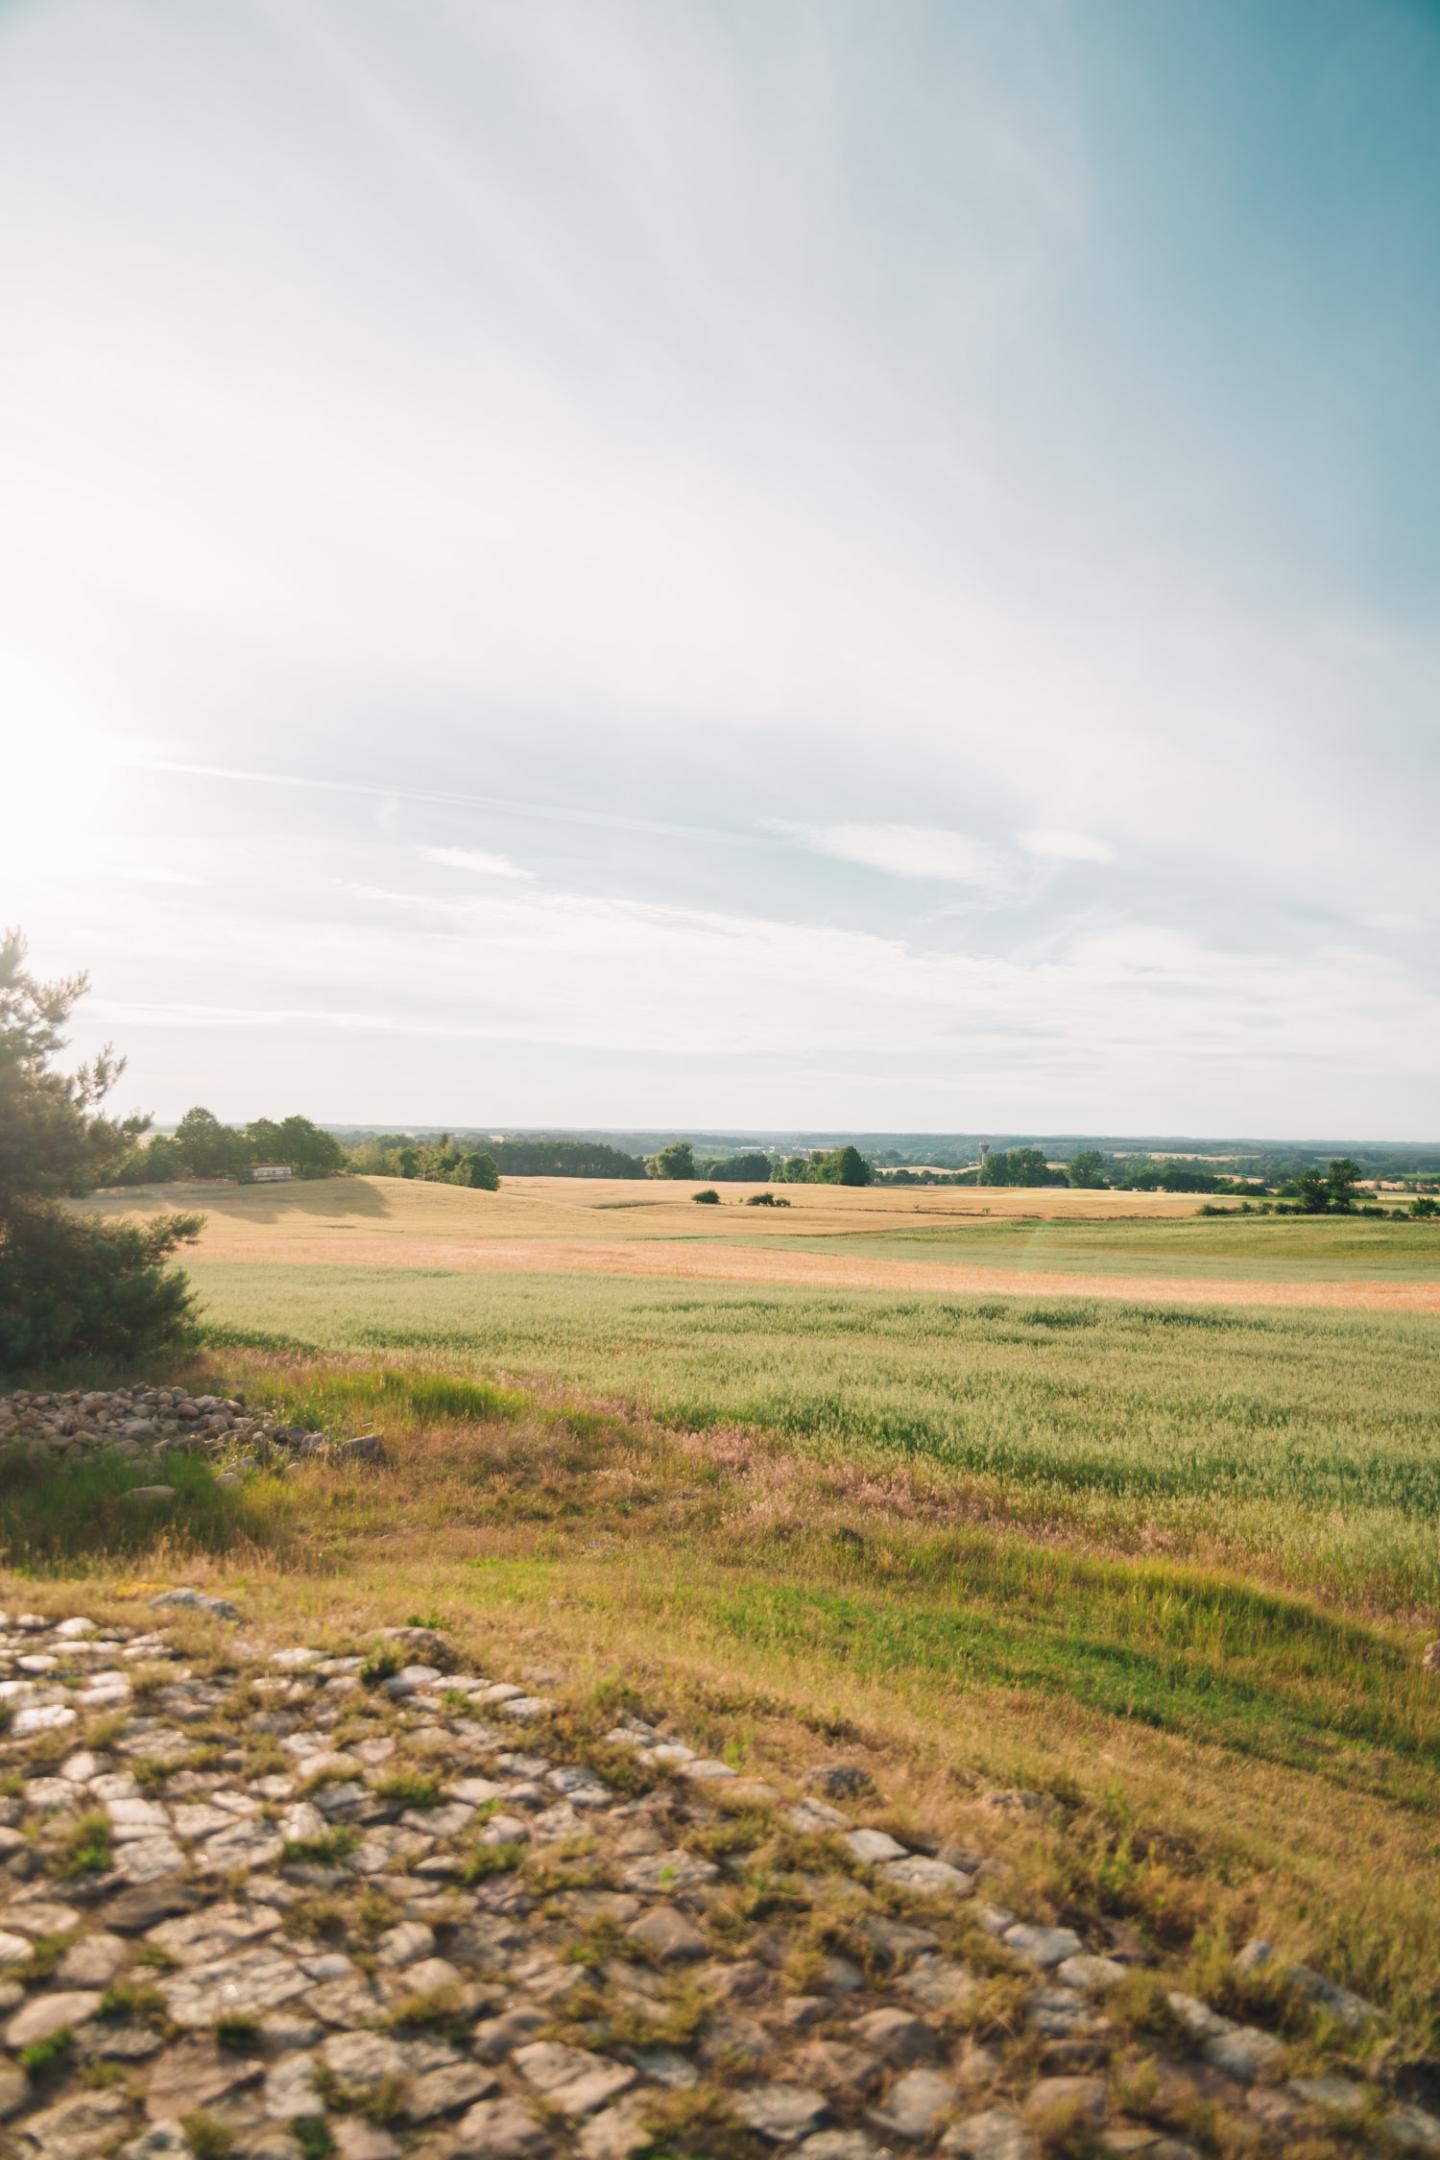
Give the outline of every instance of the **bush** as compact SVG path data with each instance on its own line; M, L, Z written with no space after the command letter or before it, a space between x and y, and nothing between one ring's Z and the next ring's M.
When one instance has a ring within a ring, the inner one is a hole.
M693 1201L697 1204L720 1204L720 1195L712 1188L707 1188L692 1195Z
M0 1238L0 1373L23 1374L76 1358L135 1359L169 1351L194 1339L194 1304L186 1278L162 1263L177 1244L198 1235L199 1217L171 1215L143 1225L94 1221L46 1209L16 1209Z

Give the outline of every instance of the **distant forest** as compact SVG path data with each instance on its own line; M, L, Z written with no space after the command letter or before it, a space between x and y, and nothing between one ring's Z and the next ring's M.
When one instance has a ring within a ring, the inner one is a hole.
M170 1133L154 1133L136 1145L118 1170L117 1182L130 1185L222 1180L246 1181L263 1167L281 1165L300 1178L352 1173L495 1189L502 1177L563 1177L766 1184L816 1182L848 1185L1054 1187L1184 1193L1309 1206L1359 1205L1362 1184L1378 1186L1375 1197L1426 1199L1440 1192L1440 1148L1377 1144L1330 1147L1194 1140L1082 1141L1075 1137L986 1143L953 1135L808 1136L800 1143L790 1134L690 1138L671 1134L525 1133L497 1136L481 1129L385 1131L320 1126L299 1114L229 1126L198 1105ZM1337 1163L1342 1169L1343 1200L1332 1178Z

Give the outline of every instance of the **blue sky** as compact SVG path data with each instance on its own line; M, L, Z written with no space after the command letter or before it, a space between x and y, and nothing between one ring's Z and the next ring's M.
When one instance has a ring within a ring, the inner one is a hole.
M130 1098L169 1119L197 1099L229 1117L291 1110L350 1120L1433 1135L1440 1036L1434 836L1439 676L1440 8L1417 0L728 5L374 0L16 0L0 10L0 185L14 212L0 234L0 669L7 808L0 912L28 928L37 965L92 972L74 1043L126 1049Z

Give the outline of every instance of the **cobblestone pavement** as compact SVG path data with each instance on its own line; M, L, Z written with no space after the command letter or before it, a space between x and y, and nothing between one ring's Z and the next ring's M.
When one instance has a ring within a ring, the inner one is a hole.
M630 1714L601 1737L519 1683L461 1670L446 1638L422 1628L387 1629L348 1656L259 1643L225 1602L181 1590L141 1629L0 1613L0 2150L21 2160L251 2155L270 2160L391 2160L402 2154L525 2160L794 2154L810 2160L941 2154L974 2160L1105 2153L1168 2160L1213 2152L1440 2151L1440 2121L1391 2090L1293 2056L1287 2041L1176 1993L1137 2013L1145 1953L1006 1910L1004 1872L979 1854L874 1828L880 1799L853 1766L818 1765L800 1792L739 1776ZM1380 2031L1374 2008L1298 1967L1284 1985L1352 2032ZM219 1653L185 1659L165 1629L186 1605L211 1619ZM1242 1972L1280 1968L1263 1943L1241 1953Z

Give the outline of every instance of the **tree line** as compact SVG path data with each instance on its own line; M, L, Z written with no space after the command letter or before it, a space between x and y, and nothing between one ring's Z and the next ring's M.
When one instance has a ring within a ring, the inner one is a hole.
M112 1182L130 1185L233 1178L242 1181L259 1165L285 1165L297 1177L326 1177L346 1168L345 1151L331 1134L298 1114L277 1121L261 1117L242 1127L226 1125L205 1108L197 1105L187 1112L172 1134L156 1134L133 1146L118 1165Z
M866 1187L874 1181L874 1166L853 1146L814 1151L775 1159L760 1151L747 1152L718 1160L697 1160L690 1141L677 1139L644 1161L645 1173L652 1178L682 1180L703 1179L719 1182L819 1183Z

